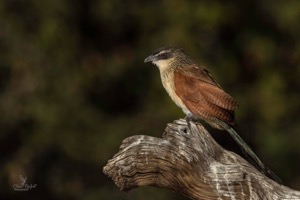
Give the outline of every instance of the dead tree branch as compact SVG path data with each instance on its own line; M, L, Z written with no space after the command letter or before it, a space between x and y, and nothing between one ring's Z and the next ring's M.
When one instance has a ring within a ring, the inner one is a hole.
M270 179L262 174L246 161L235 153L225 150L218 144L214 140L202 125L192 123L188 126L185 120L178 120L171 124L168 124L165 132L162 138L158 138L142 135L138 135L127 138L123 141L119 151L107 164L103 169L104 173L113 179L115 183L121 190L126 191L141 186L149 185L162 188L166 188L189 197L196 200L203 199L207 200L218 199L268 199L272 200L279 199L300 199L300 192L279 184Z

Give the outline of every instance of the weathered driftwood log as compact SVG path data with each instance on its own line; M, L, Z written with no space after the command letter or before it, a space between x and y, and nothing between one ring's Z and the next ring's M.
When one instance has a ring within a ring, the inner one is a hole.
M138 135L127 138L123 141L119 152L107 164L103 169L104 173L113 179L115 183L121 190L126 191L141 186L149 185L162 188L166 188L187 196L193 199L203 199L207 200L214 199L268 199L272 200L281 199L300 199L300 192L279 184L268 178L262 174L246 161L235 153L226 150L216 143L209 133L205 129L202 125L191 123L188 126L185 120L178 120L171 124L168 124L165 132L162 138L158 138L142 135Z

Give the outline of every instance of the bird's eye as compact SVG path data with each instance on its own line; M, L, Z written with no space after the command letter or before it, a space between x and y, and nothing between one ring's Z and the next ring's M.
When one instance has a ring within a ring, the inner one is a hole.
M171 54L168 52L162 52L164 53L160 53L159 56L160 59L169 59Z

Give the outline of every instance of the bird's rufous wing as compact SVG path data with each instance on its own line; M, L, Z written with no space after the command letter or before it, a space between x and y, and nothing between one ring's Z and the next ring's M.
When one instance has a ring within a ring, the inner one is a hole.
M211 119L216 118L223 121L232 126L235 126L234 113L234 109L236 109L238 105L236 100L224 91L221 87L212 77L207 70L199 67L195 65L191 65L182 69L176 70L174 73L174 85L176 93L190 111L194 114L204 119Z

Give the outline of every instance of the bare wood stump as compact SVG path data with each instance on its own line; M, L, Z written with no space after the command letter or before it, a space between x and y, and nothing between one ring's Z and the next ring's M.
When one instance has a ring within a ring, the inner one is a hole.
M281 199L300 199L300 192L279 184L262 174L246 161L235 153L225 150L218 144L214 140L204 127L200 124L191 123L189 127L185 120L176 120L173 124L168 124L165 132L162 138L158 138L142 135L137 135L124 139L119 151L107 164L103 169L104 173L111 178L114 182L121 190L126 191L141 186L153 186L162 188L166 188L194 199L203 199L207 200L214 199L268 199L272 200Z

